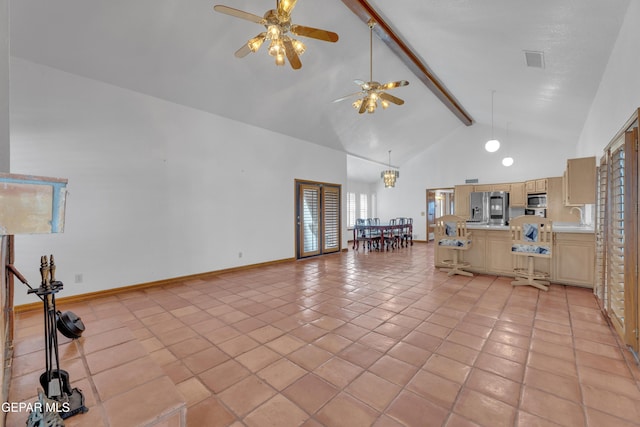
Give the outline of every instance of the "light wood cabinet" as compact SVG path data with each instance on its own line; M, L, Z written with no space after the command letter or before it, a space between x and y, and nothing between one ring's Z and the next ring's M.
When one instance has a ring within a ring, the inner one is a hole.
M593 288L595 277L595 235L591 233L584 234L580 233L555 233L556 237L555 239L553 259L554 269L552 279L561 283L570 284Z
M563 199L563 178L560 177L547 178L548 183L547 198L547 218L549 218L555 222L579 222L580 220L578 212L572 213L571 208L565 205Z
M509 231L487 231L486 246L486 271L498 274L509 275L513 275L513 260L511 254L512 239Z
M509 193L510 191L510 207L526 207L527 199L525 189L525 185L524 181L519 183L511 183Z
M491 184L482 184L478 185L474 185L474 192L489 192L494 191L493 189L493 185Z
M553 283L593 288L595 277L595 233L588 233L554 232L553 254L551 259L535 259L535 269L549 273ZM470 229L473 243L469 250L462 252L463 260L471 264L468 270L477 273L514 277L514 267L525 268L527 260L523 257L514 257L511 253L512 240L510 232L506 230ZM444 247L439 247L436 242L434 258L436 267L444 267L443 260L452 258L449 250Z
M547 178L531 180L525 182L525 188L527 194L534 193L545 193L547 190Z
M594 204L596 196L596 159L594 155L591 157L567 159L567 167L564 176L564 194L563 192L564 203L569 206L574 206L588 204Z
M474 190L474 185L459 185L455 186L454 205L454 214L461 217L469 219L470 217L470 195Z
M493 184L492 186L492 190L490 191L501 191L510 192L511 190L511 184L509 183L504 183L500 184Z
M492 192L503 191L510 192L511 190L511 184L507 183L502 183L500 184L486 184L474 185L474 191L477 192Z

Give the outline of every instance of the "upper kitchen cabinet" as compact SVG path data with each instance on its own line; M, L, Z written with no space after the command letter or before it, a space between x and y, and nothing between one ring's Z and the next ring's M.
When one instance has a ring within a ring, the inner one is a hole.
M539 179L527 181L525 183L526 194L533 193L545 193L547 190L547 180L548 179L544 178L543 179Z
M596 159L594 155L591 157L567 159L567 167L563 177L563 196L565 205L570 206L589 204L595 204L596 194Z
M496 192L501 191L510 192L511 190L511 184L507 183L503 183L501 184L485 184L475 185L474 188L474 192Z
M455 185L454 205L455 215L468 219L470 218L470 195L474 190L474 185Z
M509 199L511 207L526 207L527 200L526 196L525 185L524 181L519 183L511 183L510 188L510 197Z

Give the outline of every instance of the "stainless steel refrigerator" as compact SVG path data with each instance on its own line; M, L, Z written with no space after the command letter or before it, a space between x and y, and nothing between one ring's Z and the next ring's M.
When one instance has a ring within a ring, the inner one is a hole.
M507 225L509 218L509 192L472 192L470 196L470 218L469 222L481 223L493 225Z

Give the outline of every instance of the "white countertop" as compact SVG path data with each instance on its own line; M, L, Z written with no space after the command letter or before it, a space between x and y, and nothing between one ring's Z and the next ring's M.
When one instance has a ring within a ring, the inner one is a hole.
M558 222L553 224L553 232L570 233L594 233L594 229L593 225L580 226L579 223L570 223ZM467 228L470 230L509 230L508 226L497 225L493 225L474 223L467 223Z

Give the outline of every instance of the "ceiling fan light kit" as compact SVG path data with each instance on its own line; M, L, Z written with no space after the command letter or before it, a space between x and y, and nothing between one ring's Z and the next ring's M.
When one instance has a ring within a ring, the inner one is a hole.
M320 29L292 24L291 19L291 13L298 0L276 0L276 9L268 10L263 17L222 5L214 5L214 11L263 25L266 30L257 35L235 52L235 57L242 58L251 53L257 52L265 41L269 40L268 54L275 58L276 65L283 66L286 57L293 69L300 69L302 65L299 57L305 52L306 46L300 41L290 36L289 33L299 36L307 37L329 42L336 42L339 38L336 33Z
M372 73L373 68L372 64L373 46L373 29L375 25L375 21L371 19L367 22L370 30L370 79L367 83L361 80L355 80L353 81L361 87L361 91L335 100L333 102L339 102L357 95L362 96L351 104L361 115L365 112L370 114L376 111L379 102L383 109L389 108L390 102L399 105L405 104L403 100L385 92L387 90L410 84L404 80L387 83L383 85L373 80Z

